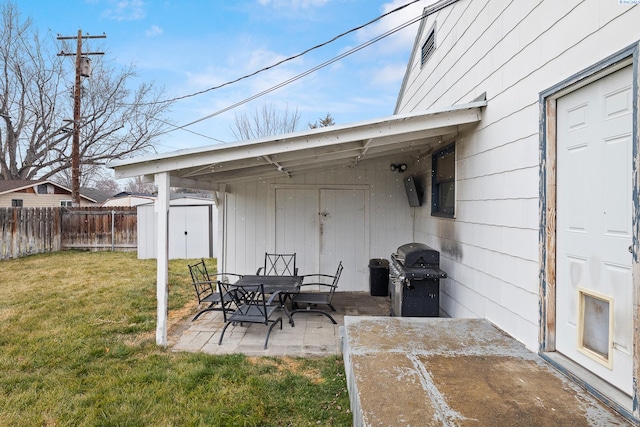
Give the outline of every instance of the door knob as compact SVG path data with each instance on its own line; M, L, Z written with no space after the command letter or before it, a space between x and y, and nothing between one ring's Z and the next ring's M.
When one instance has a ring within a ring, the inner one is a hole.
M629 245L628 249L629 253L633 253L633 245Z

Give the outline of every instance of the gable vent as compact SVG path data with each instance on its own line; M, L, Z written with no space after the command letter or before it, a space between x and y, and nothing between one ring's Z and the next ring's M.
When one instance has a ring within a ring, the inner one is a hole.
M421 65L424 65L432 55L435 50L435 29L432 29L429 35L422 46L421 55Z

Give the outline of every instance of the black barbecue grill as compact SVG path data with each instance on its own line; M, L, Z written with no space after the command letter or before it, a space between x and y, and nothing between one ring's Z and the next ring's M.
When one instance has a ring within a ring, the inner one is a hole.
M425 244L417 243L410 243L398 247L396 253L391 254L390 273L390 287L392 311L392 315L399 316L432 317L439 317L439 279L447 277L446 273L439 268L439 252Z

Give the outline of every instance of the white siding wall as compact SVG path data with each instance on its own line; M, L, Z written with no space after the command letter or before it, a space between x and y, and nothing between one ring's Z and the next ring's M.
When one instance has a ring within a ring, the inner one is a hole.
M620 5L615 1L501 0L472 1L462 0L426 18L424 28L398 103L398 112L416 111L468 102L486 91L488 103L479 126L471 133L461 135L456 144L456 219L439 219L430 215L429 203L416 211L415 239L441 249L441 265L450 277L442 282L442 307L453 317L486 317L533 350L538 348L539 297L538 292L539 101L539 93L589 66L640 40L640 6ZM436 51L421 71L419 50L434 22L436 30ZM422 172L429 177L430 162Z
M274 213L270 212L272 188L273 184L320 186L369 186L369 258L387 258L399 245L413 241L412 230L414 208L409 207L402 177L416 170L416 166L409 162L409 158L401 157L372 162L363 162L353 168L337 168L288 178L268 179L238 184L228 185L227 190L225 212L227 224L225 271L245 273L254 271L263 263L264 253L273 249L270 233L275 224ZM409 167L405 174L394 173L389 170L390 163L407 163ZM368 282L360 287L368 289Z

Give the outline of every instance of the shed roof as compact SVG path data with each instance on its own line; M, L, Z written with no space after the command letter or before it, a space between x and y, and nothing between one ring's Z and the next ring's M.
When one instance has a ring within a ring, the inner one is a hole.
M455 137L462 127L473 125L481 120L481 108L486 106L486 101L482 100L466 104L420 112L405 113L346 125L339 125L246 141L187 149L146 157L111 162L107 166L114 168L117 179L165 172L169 172L172 186L215 189L216 184L297 174L334 167L355 165L361 161L403 153L426 153L441 141Z

